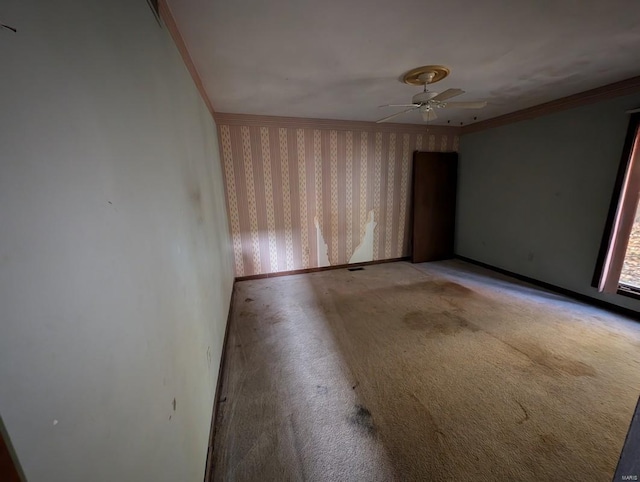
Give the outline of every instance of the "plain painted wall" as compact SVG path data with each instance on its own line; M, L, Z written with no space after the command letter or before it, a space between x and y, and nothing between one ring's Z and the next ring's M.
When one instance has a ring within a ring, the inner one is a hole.
M603 295L590 286L592 280L630 117L624 111L640 106L640 94L634 94L463 136L461 140L456 231L456 253L488 264L625 307L640 309L640 302L618 295Z
M215 388L233 280L232 258L215 126L166 29L160 26L144 0L25 1L5 0L0 9L1 22L17 27L18 32L0 31L0 305L0 412L28 481L198 481L203 479Z

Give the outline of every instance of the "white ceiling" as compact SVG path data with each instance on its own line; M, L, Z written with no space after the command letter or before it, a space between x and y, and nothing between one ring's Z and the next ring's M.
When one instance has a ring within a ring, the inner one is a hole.
M169 0L171 10L216 112L373 121L396 111L376 107L388 103L407 103L420 88L401 83L398 79L403 72L421 65L442 64L451 68L451 76L431 87L435 92L454 87L467 91L455 101L485 100L490 104L482 110L441 110L436 124L469 124L476 115L479 121L625 79L640 75L640 1L632 0L326 0ZM418 113L411 113L393 122L423 123Z

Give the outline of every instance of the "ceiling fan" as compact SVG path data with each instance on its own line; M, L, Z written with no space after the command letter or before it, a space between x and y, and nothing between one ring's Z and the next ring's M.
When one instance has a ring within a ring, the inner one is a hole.
M438 81L445 77L450 73L448 68L440 66L427 66L414 69L405 74L402 78L403 82L413 85L423 85L425 90L413 96L411 104L388 104L379 107L407 107L409 108L376 121L378 123L386 122L399 116L418 109L422 114L423 120L427 122L437 119L435 110L442 108L452 108L477 109L485 107L487 103L483 101L473 102L450 102L447 100L465 93L463 90L454 88L446 90L440 93L428 91L427 85Z

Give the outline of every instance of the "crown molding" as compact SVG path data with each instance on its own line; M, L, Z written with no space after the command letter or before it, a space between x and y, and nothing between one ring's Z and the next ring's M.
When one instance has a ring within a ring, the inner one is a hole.
M179 30L169 6L166 0L158 0L158 5L159 15L165 25L182 57L183 61L211 115L214 116L215 112L204 87L204 85L195 65L189 53L183 38Z
M638 76L590 90L524 109L507 114L464 126L461 129L461 134L464 135L513 123L525 120L529 120L546 115L626 95L640 92L640 76Z
M214 119L218 125L258 126L265 127L271 126L295 128L304 128L326 130L349 130L375 132L430 133L460 135L460 127L450 126L430 126L415 124L387 123L379 123L363 121L353 121L343 120L288 117L225 113L215 112Z

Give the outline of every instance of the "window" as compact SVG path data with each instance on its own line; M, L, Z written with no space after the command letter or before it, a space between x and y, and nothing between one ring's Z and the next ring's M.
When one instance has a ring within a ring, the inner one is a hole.
M610 209L597 267L593 282L600 292L627 294L640 297L640 213L639 209L640 195L640 113L634 113L631 118Z

